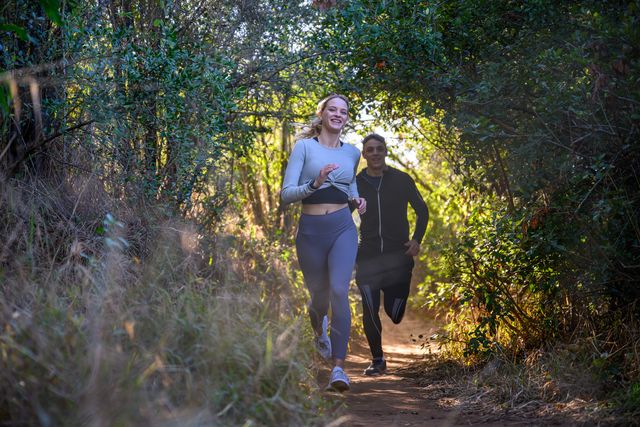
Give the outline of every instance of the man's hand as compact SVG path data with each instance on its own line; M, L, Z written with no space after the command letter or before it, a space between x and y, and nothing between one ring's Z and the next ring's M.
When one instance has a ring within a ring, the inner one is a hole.
M419 254L420 250L420 244L416 241L412 239L410 240L403 245L409 249L404 253L407 255L414 257Z

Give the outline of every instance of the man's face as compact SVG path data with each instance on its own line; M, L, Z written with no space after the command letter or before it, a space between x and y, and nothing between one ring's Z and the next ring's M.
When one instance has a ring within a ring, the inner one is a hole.
M362 154L364 159L367 161L367 167L374 169L379 169L385 166L385 159L387 154L387 150L385 144L378 140L373 138L368 140L364 146Z

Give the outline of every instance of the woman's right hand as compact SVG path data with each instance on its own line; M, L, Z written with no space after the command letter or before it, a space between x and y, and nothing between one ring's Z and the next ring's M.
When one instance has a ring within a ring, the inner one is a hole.
M339 168L339 165L335 163L331 163L327 164L321 169L319 174L316 178L314 182L314 186L315 188L319 188L326 180L330 172Z

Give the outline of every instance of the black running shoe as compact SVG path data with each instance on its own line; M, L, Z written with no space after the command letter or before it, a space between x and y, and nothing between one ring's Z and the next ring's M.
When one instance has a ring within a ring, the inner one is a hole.
M387 369L386 362L383 358L380 360L373 360L369 366L364 371L364 376L377 376L385 374Z

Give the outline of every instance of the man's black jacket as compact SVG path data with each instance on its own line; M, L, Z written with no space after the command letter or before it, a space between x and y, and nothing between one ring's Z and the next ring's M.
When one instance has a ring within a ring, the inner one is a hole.
M365 169L357 175L357 185L360 197L364 197L367 202L367 209L365 214L361 215L360 235L361 239L358 254L358 260L378 255L407 249L404 245L409 239L409 225L407 217L407 207L409 203L416 213L416 224L412 238L420 244L426 229L429 215L427 206L417 189L414 181L408 174L388 166L384 172L378 189L367 177Z

